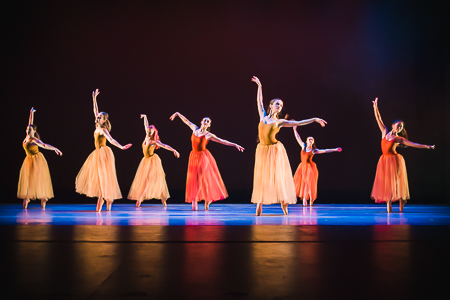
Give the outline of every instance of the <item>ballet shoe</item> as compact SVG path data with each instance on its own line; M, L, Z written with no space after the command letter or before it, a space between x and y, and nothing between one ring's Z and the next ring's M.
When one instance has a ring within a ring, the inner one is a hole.
M27 207L30 201L29 199L24 199L23 202L23 208L26 209L27 209Z
M390 213L392 212L392 203L390 200L387 204L387 212Z
M261 216L262 214L262 204L259 208L257 205L256 212L256 216Z
M284 215L288 215L288 204L284 204L282 203L281 205Z
M209 205L212 203L210 202L205 202L205 209L206 211L209 210Z
M314 201L310 200L310 206L313 206Z
M140 200L136 201L136 207L140 207L140 206L142 202L143 201L138 201Z
M303 206L308 206L308 203L306 199L303 199Z
M47 199L41 199L41 205L43 209L45 209L47 201L49 200Z
M109 200L106 201L107 211L111 211L112 206L113 202L114 201L107 201Z
M97 210L97 212L101 212L103 204L104 204L104 200L103 199L99 199L97 202L96 212Z
M197 211L198 207L198 203L195 201L193 202L192 203L192 209L195 211Z
M400 200L399 203L399 211L402 212L403 212L404 205L406 204L406 201L404 201Z
M167 203L165 199L163 199L161 200L164 207L167 207Z

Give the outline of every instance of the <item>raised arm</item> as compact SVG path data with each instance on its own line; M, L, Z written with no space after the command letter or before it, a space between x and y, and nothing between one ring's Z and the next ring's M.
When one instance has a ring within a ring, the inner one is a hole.
M405 145L411 147L425 149L435 149L435 145L428 145L415 143L408 140L402 137L396 137L396 141L397 143Z
M146 134L148 134L148 132L149 128L148 130L149 125L147 117L145 114L141 114L140 117L140 118L144 118L144 125Z
M60 150L53 146L48 144L43 143L42 141L36 138L33 139L33 140L38 146L47 150L54 150L56 154L61 156L62 154L62 152Z
M342 150L342 148L338 147L340 148L326 149L316 149L314 152L314 154L322 154L334 152L341 152Z
M252 81L256 83L258 85L257 96L257 105L260 118L260 120L261 122L266 115L266 114L263 103L262 85L259 79L255 76L253 76Z
M30 111L29 120L28 126L33 125L34 123L34 113L37 111L32 107Z
M95 116L95 120L97 120L98 114L99 113L98 108L97 99L96 99L99 94L100 93L98 89L96 89L96 90L92 92L93 102L93 111Z
M184 123L190 127L192 131L194 131L198 129L198 127L187 119L187 118L182 115L178 112L175 112L170 118L171 121L173 121L175 117L177 117L178 116Z
M243 152L245 149L239 145L220 138L213 134L209 133L210 134L207 134L206 138L210 139L210 140L224 145L236 147L240 152Z
M117 142L117 141L113 139L109 132L104 128L102 128L102 133L107 139L111 144L121 149L121 150L125 150L131 147L132 145L133 144L128 144L124 146L123 146Z
M181 157L180 156L180 154L174 149L170 146L159 141L156 141L156 144L162 148L166 149L167 150L172 151L177 158Z
M293 127L294 133L294 134L298 143L299 143L302 148L303 151L305 147L305 143L302 140L299 134L296 129L297 129L297 126L295 126Z
M383 123L379 111L377 104L378 102L378 98L375 98L374 102L373 100L373 105L375 117L377 121L379 127L382 133L382 138L384 138L387 132L387 128L386 127Z
M283 119L279 120L278 126L281 127L286 127L303 126L315 122L319 123L323 128L327 123L325 120L318 118L310 118L312 119L301 120L303 121L287 120Z

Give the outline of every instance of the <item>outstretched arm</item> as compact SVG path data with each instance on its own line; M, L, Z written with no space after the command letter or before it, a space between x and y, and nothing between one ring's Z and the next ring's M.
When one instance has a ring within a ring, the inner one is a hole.
M341 152L342 150L342 148L338 147L340 148L326 149L316 149L314 152L314 154L322 154L334 152Z
M375 117L377 121L379 127L382 133L382 138L384 138L387 132L387 128L386 127L383 123L379 111L377 104L378 102L378 98L375 98L374 102L373 100L373 105Z
M297 131L297 126L294 126L293 128L295 136L297 141L300 145L302 148L303 151L305 147L305 143L302 140L298 132Z
M97 120L98 114L99 113L98 108L97 99L96 99L99 94L100 93L98 89L96 89L96 90L92 92L93 102L93 111L95 116L95 120Z
M289 120L281 119L278 124L279 127L287 127L302 126L316 122L318 123L323 127L328 123L324 120L319 118L312 118L310 119L303 120L301 121Z
M144 118L144 125L146 134L148 134L148 132L149 128L148 130L149 125L147 117L145 114L141 114L140 117L140 118Z
M210 133L209 135L208 133L206 137L211 140L218 143L229 146L233 146L237 148L239 151L243 152L245 149L239 145L235 143L230 142L226 140L219 138L215 135Z
M35 138L35 139L32 140L40 147L49 150L54 150L56 154L61 156L62 154L62 152L58 149L55 147L48 144L43 143L41 140Z
M121 150L125 150L131 147L132 145L133 144L128 144L124 146L123 146L120 144L114 139L112 137L108 131L104 128L102 128L102 132L103 134L111 144L121 149Z
M30 111L29 121L28 126L33 125L34 123L34 113L37 111L32 107Z
M184 123L190 127L192 131L194 131L198 129L198 127L187 119L187 118L182 115L178 112L175 112L170 118L171 121L173 121L175 117L177 117L178 116Z
M177 158L181 157L180 156L180 154L174 149L170 146L159 141L156 141L156 144L162 148L166 149L167 150L172 151Z
M260 120L261 122L266 115L266 111L265 113L263 102L262 85L259 79L255 76L253 76L252 81L256 83L258 85L257 96L257 105L260 118Z
M402 137L396 137L396 141L397 143L405 145L411 147L425 149L435 149L435 145L429 145L414 143Z

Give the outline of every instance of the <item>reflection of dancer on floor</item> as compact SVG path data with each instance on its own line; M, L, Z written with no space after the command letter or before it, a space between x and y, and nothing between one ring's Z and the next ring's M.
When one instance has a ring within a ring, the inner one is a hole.
M435 149L434 145L432 146L414 143L408 140L408 136L404 127L404 121L398 120L393 122L391 131L387 133L387 128L383 123L377 106L378 98L373 101L374 112L377 122L382 134L381 146L383 154L380 158L377 166L376 175L372 191L371 197L377 203L387 202L387 212L392 212L392 202L399 201L399 210L402 211L406 201L410 198L408 184L406 168L405 162L402 156L395 151L399 144L416 148Z
M162 204L167 207L166 200L170 197L165 178L165 174L159 156L153 152L160 147L173 152L176 157L179 158L179 153L174 149L168 145L161 143L158 133L158 131L153 125L149 125L146 114L141 114L141 118L144 118L144 125L146 133L146 136L142 144L142 147L144 156L141 161L138 168L129 192L128 199L132 200L136 200L136 207L140 206L143 200L152 199L161 199Z
M40 199L42 208L45 208L47 200L54 196L52 186L50 174L47 162L42 153L39 152L39 147L49 150L54 150L57 155L62 155L62 152L55 147L42 142L37 131L37 126L33 124L35 111L33 107L30 112L29 122L26 131L26 137L22 144L27 156L25 158L20 171L17 196L19 199L23 199L23 207L26 209L30 200Z
M341 152L343 148L325 149L317 149L314 138L309 136L306 140L306 143L303 142L299 134L296 129L298 127L294 125L294 133L298 142L302 148L301 155L301 161L294 175L294 183L297 197L303 199L303 205L306 206L309 199L311 207L317 196L317 192L318 170L316 164L311 160L315 154L319 154L335 152Z
M255 161L253 190L251 203L257 203L256 215L261 215L262 211L262 204L269 204L280 203L285 215L288 215L288 205L297 203L297 201L291 167L284 147L282 143L276 140L276 135L279 131L281 127L289 127L306 125L317 121L321 126L325 126L326 122L318 118L314 118L300 121L280 119L279 116L283 106L283 101L280 99L272 99L266 113L263 104L262 85L260 81L257 77L253 77L252 81L258 85L257 98L257 104L260 120L258 127L259 143L256 150Z
M198 202L204 200L205 202L205 210L208 210L211 202L226 199L228 195L220 174L215 160L211 154L205 147L210 140L224 145L236 147L241 152L245 149L239 145L220 138L210 132L211 119L206 117L202 119L200 128L198 127L181 114L177 112L170 117L172 121L177 115L187 125L191 128L192 132L191 140L193 149L190 154L189 159L186 186L186 202L191 203L193 210L197 210Z
M112 150L106 144L106 139L115 146L123 150L127 149L132 146L129 144L122 146L110 136L111 126L108 113L102 112L98 112L97 97L100 92L96 89L92 94L96 128L94 132L94 137L95 149L88 157L78 174L76 180L76 192L83 194L89 197L98 197L96 211L100 212L104 203L105 198L107 205L107 211L111 210L113 200L122 198L121 192L118 184L115 167L115 159Z

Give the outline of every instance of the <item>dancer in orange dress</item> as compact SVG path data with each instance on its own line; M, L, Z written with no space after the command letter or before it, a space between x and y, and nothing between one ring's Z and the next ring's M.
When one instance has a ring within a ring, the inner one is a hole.
M392 212L392 202L399 201L399 210L402 212L407 200L410 199L405 161L403 157L395 151L397 146L401 145L426 149L434 149L435 145L427 145L414 143L408 140L408 136L404 127L404 122L400 120L395 121L392 125L392 129L389 133L383 122L377 106L378 98L373 101L374 113L379 127L382 133L381 147L383 153L378 162L375 179L372 191L371 197L377 203L382 203L386 202L387 206L387 212Z
M169 118L173 121L177 115L187 125L191 128L192 132L191 140L193 149L190 154L188 168L186 186L186 202L191 203L193 210L197 210L199 201L205 200L205 210L208 210L211 202L226 199L228 195L217 166L215 159L206 148L206 146L210 140L224 145L236 147L241 152L245 149L239 145L220 138L210 132L211 119L207 117L202 119L200 128L191 122L177 111Z
M257 204L256 215L260 216L262 213L262 205L280 203L284 214L288 215L288 204L296 204L297 200L292 173L286 151L282 143L276 140L276 135L282 127L290 127L306 125L317 121L323 127L326 123L323 119L315 118L300 121L280 119L279 116L283 106L283 101L280 99L272 99L266 113L263 104L262 85L259 79L254 76L251 80L258 85L257 98L257 105L260 118L258 129L259 143L256 150L255 161L253 190L251 202Z
M97 99L96 99L100 92L96 89L92 94L93 100L93 107L95 118L96 128L94 132L94 138L95 150L89 156L82 167L77 176L75 184L77 193L84 194L89 197L98 197L96 212L101 211L105 198L107 205L107 211L111 210L113 200L123 198L118 184L115 167L115 159L112 150L106 144L106 139L115 146L123 150L127 149L132 146L129 144L122 146L110 136L111 126L108 113L102 112L98 112Z
M47 162L45 158L38 148L40 147L49 150L53 150L58 155L62 155L61 151L55 147L42 142L37 131L37 126L33 124L35 109L31 108L28 125L26 131L26 137L23 142L23 147L26 153L26 158L25 158L20 171L17 196L19 199L23 199L23 207L26 209L30 200L40 199L42 208L45 208L47 200L54 197L50 174Z
M176 157L179 158L179 153L174 149L168 145L162 143L159 138L158 131L153 125L149 125L147 117L145 114L141 114L141 118L144 118L144 125L146 133L146 137L142 143L142 147L144 156L141 161L129 192L128 199L132 200L136 200L136 207L140 206L143 200L152 199L161 199L162 205L167 206L166 201L170 196L165 178L165 174L159 156L153 152L160 147L173 152Z
M297 130L297 126L293 127L296 139L302 148L301 155L301 161L294 175L294 180L296 195L303 200L303 206L307 206L307 201L310 200L310 206L312 206L317 197L318 170L316 164L311 160L315 154L319 154L335 152L341 152L343 148L325 149L317 149L314 138L309 136L304 144Z

